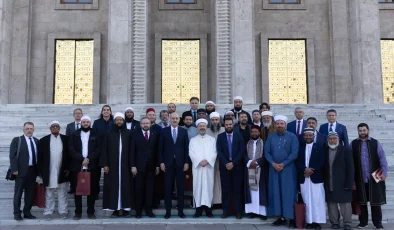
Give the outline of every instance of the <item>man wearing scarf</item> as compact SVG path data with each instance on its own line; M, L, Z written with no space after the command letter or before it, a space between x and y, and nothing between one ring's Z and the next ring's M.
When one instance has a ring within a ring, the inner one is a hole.
M241 96L238 96L234 97L234 107L231 111L234 113L235 117L235 123L238 123L238 117L241 112L245 112L247 114L248 124L252 125L252 120L250 114L242 109L243 105L243 98Z
M103 207L104 210L113 212L111 217L129 216L132 202L131 200L134 196L130 181L131 181L131 170L130 161L131 151L130 147L132 131L124 128L124 115L121 113L116 113L114 117L114 128L107 132L102 143L102 150L100 160L100 164L104 169L104 184Z
M140 122L134 119L135 113L134 115L134 111L132 107L127 107L125 110L125 125L128 130L134 130L140 127Z
M251 138L247 144L247 152L245 156L245 161L247 169L245 173L246 177L244 181L245 185L245 193L244 191L245 199L245 211L248 215L249 218L253 218L259 216L262 220L266 220L267 193L268 163L264 156L263 140L260 137L260 127L256 125L251 126L250 134Z

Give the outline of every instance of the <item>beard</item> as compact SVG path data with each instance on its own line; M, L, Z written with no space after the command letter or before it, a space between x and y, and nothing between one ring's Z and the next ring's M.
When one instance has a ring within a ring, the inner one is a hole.
M168 125L168 121L165 121L161 120L161 121L166 127Z
M339 141L338 143L333 145L329 144L328 145L330 149L336 149L339 145Z
M187 125L185 122L184 126L188 128L190 128L192 125L193 124Z
M367 139L369 136L369 134L363 134L358 136L360 137L358 138L363 139Z
M283 135L285 133L286 129L281 127L277 127L276 130L278 134Z
M258 140L259 138L259 136L253 137L252 135L251 138L253 140Z
M134 117L129 118L129 117L126 116L125 119L125 121L129 123L132 122L133 122L134 118Z
M234 106L234 110L238 112L242 110L242 106Z
M263 122L263 126L266 128L269 128L271 126L272 122L271 120L270 122L266 123Z
M219 124L215 126L211 124L210 128L213 133L216 133L220 131L221 127L221 125Z
M233 132L233 128L229 129L226 129L226 133L230 133L229 134Z

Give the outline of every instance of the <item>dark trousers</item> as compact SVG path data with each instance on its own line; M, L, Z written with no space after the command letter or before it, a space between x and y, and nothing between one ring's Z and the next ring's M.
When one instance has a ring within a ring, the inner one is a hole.
M167 167L166 165L166 170L164 174L165 190L165 207L167 212L170 212L172 207L172 197L173 191L174 181L176 181L177 195L177 202L178 212L183 212L184 206L184 181L185 177L183 169L183 165L181 166L177 166L175 160L175 158L172 165L173 166Z
M14 209L14 213L13 211L14 216L21 215L21 202L22 194L24 191L24 204L23 213L26 214L30 214L31 209L32 207L35 194L36 179L37 175L37 171L35 167L29 167L25 177L16 177L15 181L14 194L13 203Z
M372 206L371 204L371 211L372 221L375 227L376 226L381 225L382 219L382 213L381 206ZM361 213L359 216L359 218L360 224L365 225L368 223L368 206L366 205L360 205ZM365 183L364 185L365 185L366 196L369 202L369 183Z
M99 168L94 170L93 173L97 174L94 176L97 178L99 178L94 185L95 187L95 191L97 195L96 199L98 199L98 197L100 193L100 180L102 172L102 168L101 167Z
M145 172L139 171L135 177L136 195L136 213L140 215L141 215L142 211L142 207L144 204L145 208L145 212L148 213L152 212L152 208L154 195L155 176L155 172L154 170L150 170Z
M222 190L222 207L223 211L229 213L230 209L230 198L231 192L234 196L234 198L235 208L237 213L241 213L243 209L242 200L243 178L244 174L242 168L239 166L234 166L232 170L230 171L226 169L222 170L220 170L220 174Z
M96 184L99 183L100 178L98 172L97 174L98 169L93 169L95 170L87 170L92 173L91 174L90 183L91 195L87 196L87 208L88 206L87 213L90 214L94 214L95 212L95 207L94 209L97 192L96 189ZM82 214L82 196L80 196L74 195L75 205L75 214ZM77 185L78 172L71 172L72 180L74 181L74 185Z

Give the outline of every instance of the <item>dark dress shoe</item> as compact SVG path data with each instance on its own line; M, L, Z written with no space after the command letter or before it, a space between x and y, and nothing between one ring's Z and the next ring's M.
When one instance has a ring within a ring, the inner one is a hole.
M236 219L242 219L242 214L241 213L237 213L236 215Z
M156 217L154 213L153 212L149 212L145 215L151 218L155 218Z
M114 211L111 216L111 218L118 218L119 216L119 211Z
M313 224L306 224L305 229L314 229L314 228Z
M338 224L332 224L332 227L330 228L335 229L340 229L340 225Z
M210 218L214 218L214 214L213 216L212 212L208 213L206 213L206 216Z
M129 217L130 216L130 212L128 211L123 211L123 213L122 217Z
M135 219L141 219L142 217L142 216L138 214L139 215L134 216L137 218Z
M270 225L275 226L287 225L285 224L287 223L286 219L282 218L278 218L278 219Z
M267 216L262 215L261 214L260 219L264 221L267 220Z
M229 215L225 212L223 212L221 216L222 219L226 219L228 216Z
M164 216L165 219L169 219L171 217L171 213L169 213L167 212Z
M292 219L290 220L289 221L289 228L293 229L296 228L296 224L294 220Z
M193 218L197 218L201 217L201 214L199 213L195 213L193 216Z
M344 228L344 230L351 230L353 228L349 225L345 225Z
M75 214L73 218L73 220L80 220L81 218L81 214Z
M96 219L96 216L93 214L88 214L88 219Z
M27 219L36 219L35 215L34 217L31 213L27 214L24 214L24 217L22 218Z
M249 219L252 219L256 217L256 214L252 213L248 213L247 216Z
M322 229L320 224L316 223L314 223L314 229L320 229L318 230Z
M21 215L16 215L15 217L14 215L14 220L18 221L22 221L23 219Z
M178 215L179 217L183 219L186 218L186 217L183 212L179 212Z

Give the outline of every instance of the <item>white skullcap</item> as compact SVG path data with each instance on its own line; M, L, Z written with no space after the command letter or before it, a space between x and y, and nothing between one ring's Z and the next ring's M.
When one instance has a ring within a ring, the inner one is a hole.
M231 111L228 111L224 114L226 115L230 113L233 113L234 115L234 112L230 110Z
M198 119L196 122L196 126L197 126L201 123L206 123L204 124L208 125L208 121L207 120L202 118L203 119Z
M115 112L114 119L114 120L118 117L122 117L120 118L125 119L124 114L119 112L117 112L116 114Z
M214 118L217 117L215 118L220 118L220 114L217 112L212 112L210 115L210 119Z
M215 105L216 104L212 101L208 101L207 100L206 105L209 104L211 104Z
M261 113L261 116L271 116L272 118L273 114L271 111L265 111Z
M52 121L49 125L50 128L53 124L58 124L60 127L60 123L56 120Z
M88 116L83 116L81 119L81 121L86 120L91 121L90 117Z
M286 116L282 115L278 115L274 117L274 120L277 121L281 120L285 122L286 123L287 123L287 119L288 120Z
M234 97L234 102L235 100L239 100L243 101L243 98L241 96L238 96Z
M132 107L128 107L125 109L125 113L129 110L133 111L134 112L133 108Z

